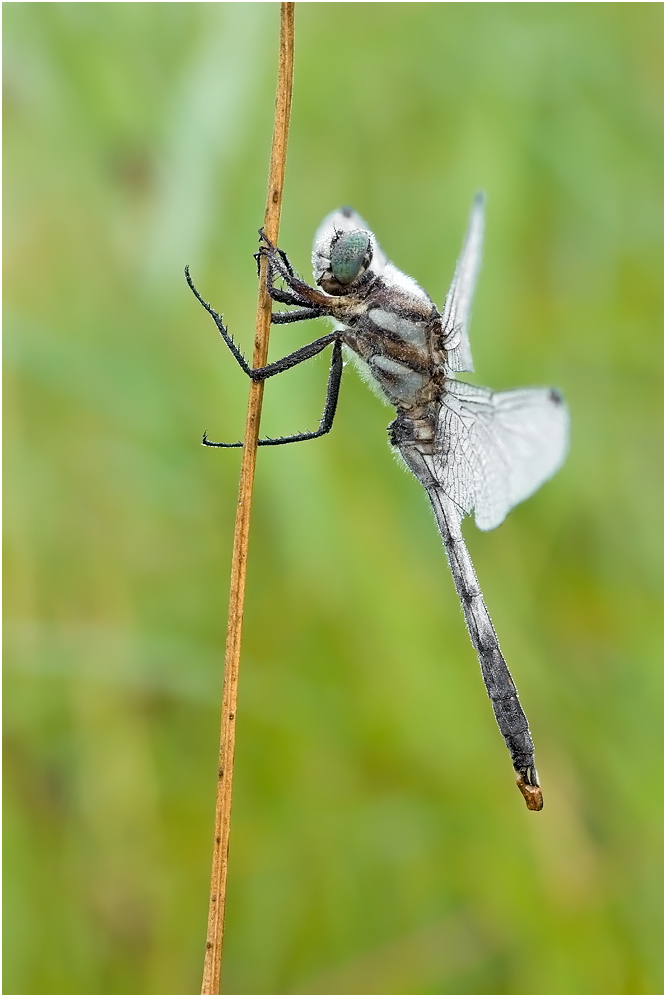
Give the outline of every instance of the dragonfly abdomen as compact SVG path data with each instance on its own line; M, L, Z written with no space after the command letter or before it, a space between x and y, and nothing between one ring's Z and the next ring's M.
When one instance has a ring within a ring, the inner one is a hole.
M471 642L477 654L486 691L491 701L497 724L509 751L519 787L530 810L541 810L543 803L534 758L534 747L527 719L518 698L516 687L500 648L496 633L482 595L474 567L462 534L461 523L464 512L447 494L443 487L433 476L430 461L419 444L408 444L403 441L400 450L405 461L427 492L445 549L457 594L460 600Z

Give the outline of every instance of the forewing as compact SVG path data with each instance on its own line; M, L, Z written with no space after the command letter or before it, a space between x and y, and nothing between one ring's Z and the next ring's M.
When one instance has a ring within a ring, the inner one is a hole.
M568 446L568 414L561 396L553 389L525 389L494 393L488 389L451 380L446 382L436 439L433 461L435 476L451 499L466 513L475 512L476 525L483 530L493 529L501 523L511 508L534 493L562 465Z
M443 345L447 353L447 365L452 372L473 371L473 364L469 342L468 331L472 300L481 257L484 221L484 196L478 193L474 202L462 251L457 264L453 280L449 289L442 314Z

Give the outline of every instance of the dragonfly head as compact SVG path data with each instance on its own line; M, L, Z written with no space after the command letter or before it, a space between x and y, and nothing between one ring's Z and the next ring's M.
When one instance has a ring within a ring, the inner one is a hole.
M367 272L373 257L373 249L371 233L360 229L355 229L348 231L334 230L328 247L320 246L318 261L321 265L321 270L316 276L316 282L328 293L334 295L344 295L357 288Z
M356 229L349 232L334 232L329 251L330 263L316 282L329 294L347 294L367 270L372 259L372 245L369 232L365 232L361 229Z
M333 276L340 284L347 285L354 281L360 274L366 270L372 257L370 238L368 233L361 230L341 233L332 242L330 254L331 264L331 269Z

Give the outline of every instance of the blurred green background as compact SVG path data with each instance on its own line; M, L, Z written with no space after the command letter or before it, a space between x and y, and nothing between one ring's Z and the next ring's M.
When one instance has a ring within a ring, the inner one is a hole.
M306 276L315 226L329 210L349 202L367 218L390 256L443 304L475 190L487 194L487 240L471 329L477 381L497 388L554 383L572 410L572 447L564 469L493 534L465 529L487 602L531 722L545 797L543 813L527 813L491 713L426 498L390 454L384 429L393 415L348 368L334 431L323 441L259 452L241 678L224 987L231 994L661 994L661 383L662 5L653 3L389 4L297 3L295 91L280 243ZM248 385L184 283L185 263L249 354L256 301L255 252L263 211L272 122L279 4L17 3L4 5L5 443L5 993L198 993L205 935L226 605L240 454L203 450L199 438L236 439L242 432ZM327 355L268 384L262 429L273 436L316 426L324 401ZM272 358L324 332L322 322L273 330Z

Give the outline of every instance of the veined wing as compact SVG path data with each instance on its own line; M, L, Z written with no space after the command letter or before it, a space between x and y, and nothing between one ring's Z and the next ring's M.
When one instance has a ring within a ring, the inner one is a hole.
M442 314L443 346L447 353L447 366L453 372L474 370L468 335L468 327L475 284L480 264L484 222L484 197L480 192L476 197L473 206L462 252L458 260L453 280L449 289Z
M446 381L432 461L434 476L451 500L465 513L475 512L476 525L482 530L491 530L501 523L511 508L534 493L562 465L568 446L568 413L561 396L553 389L523 389L499 392L453 380Z

